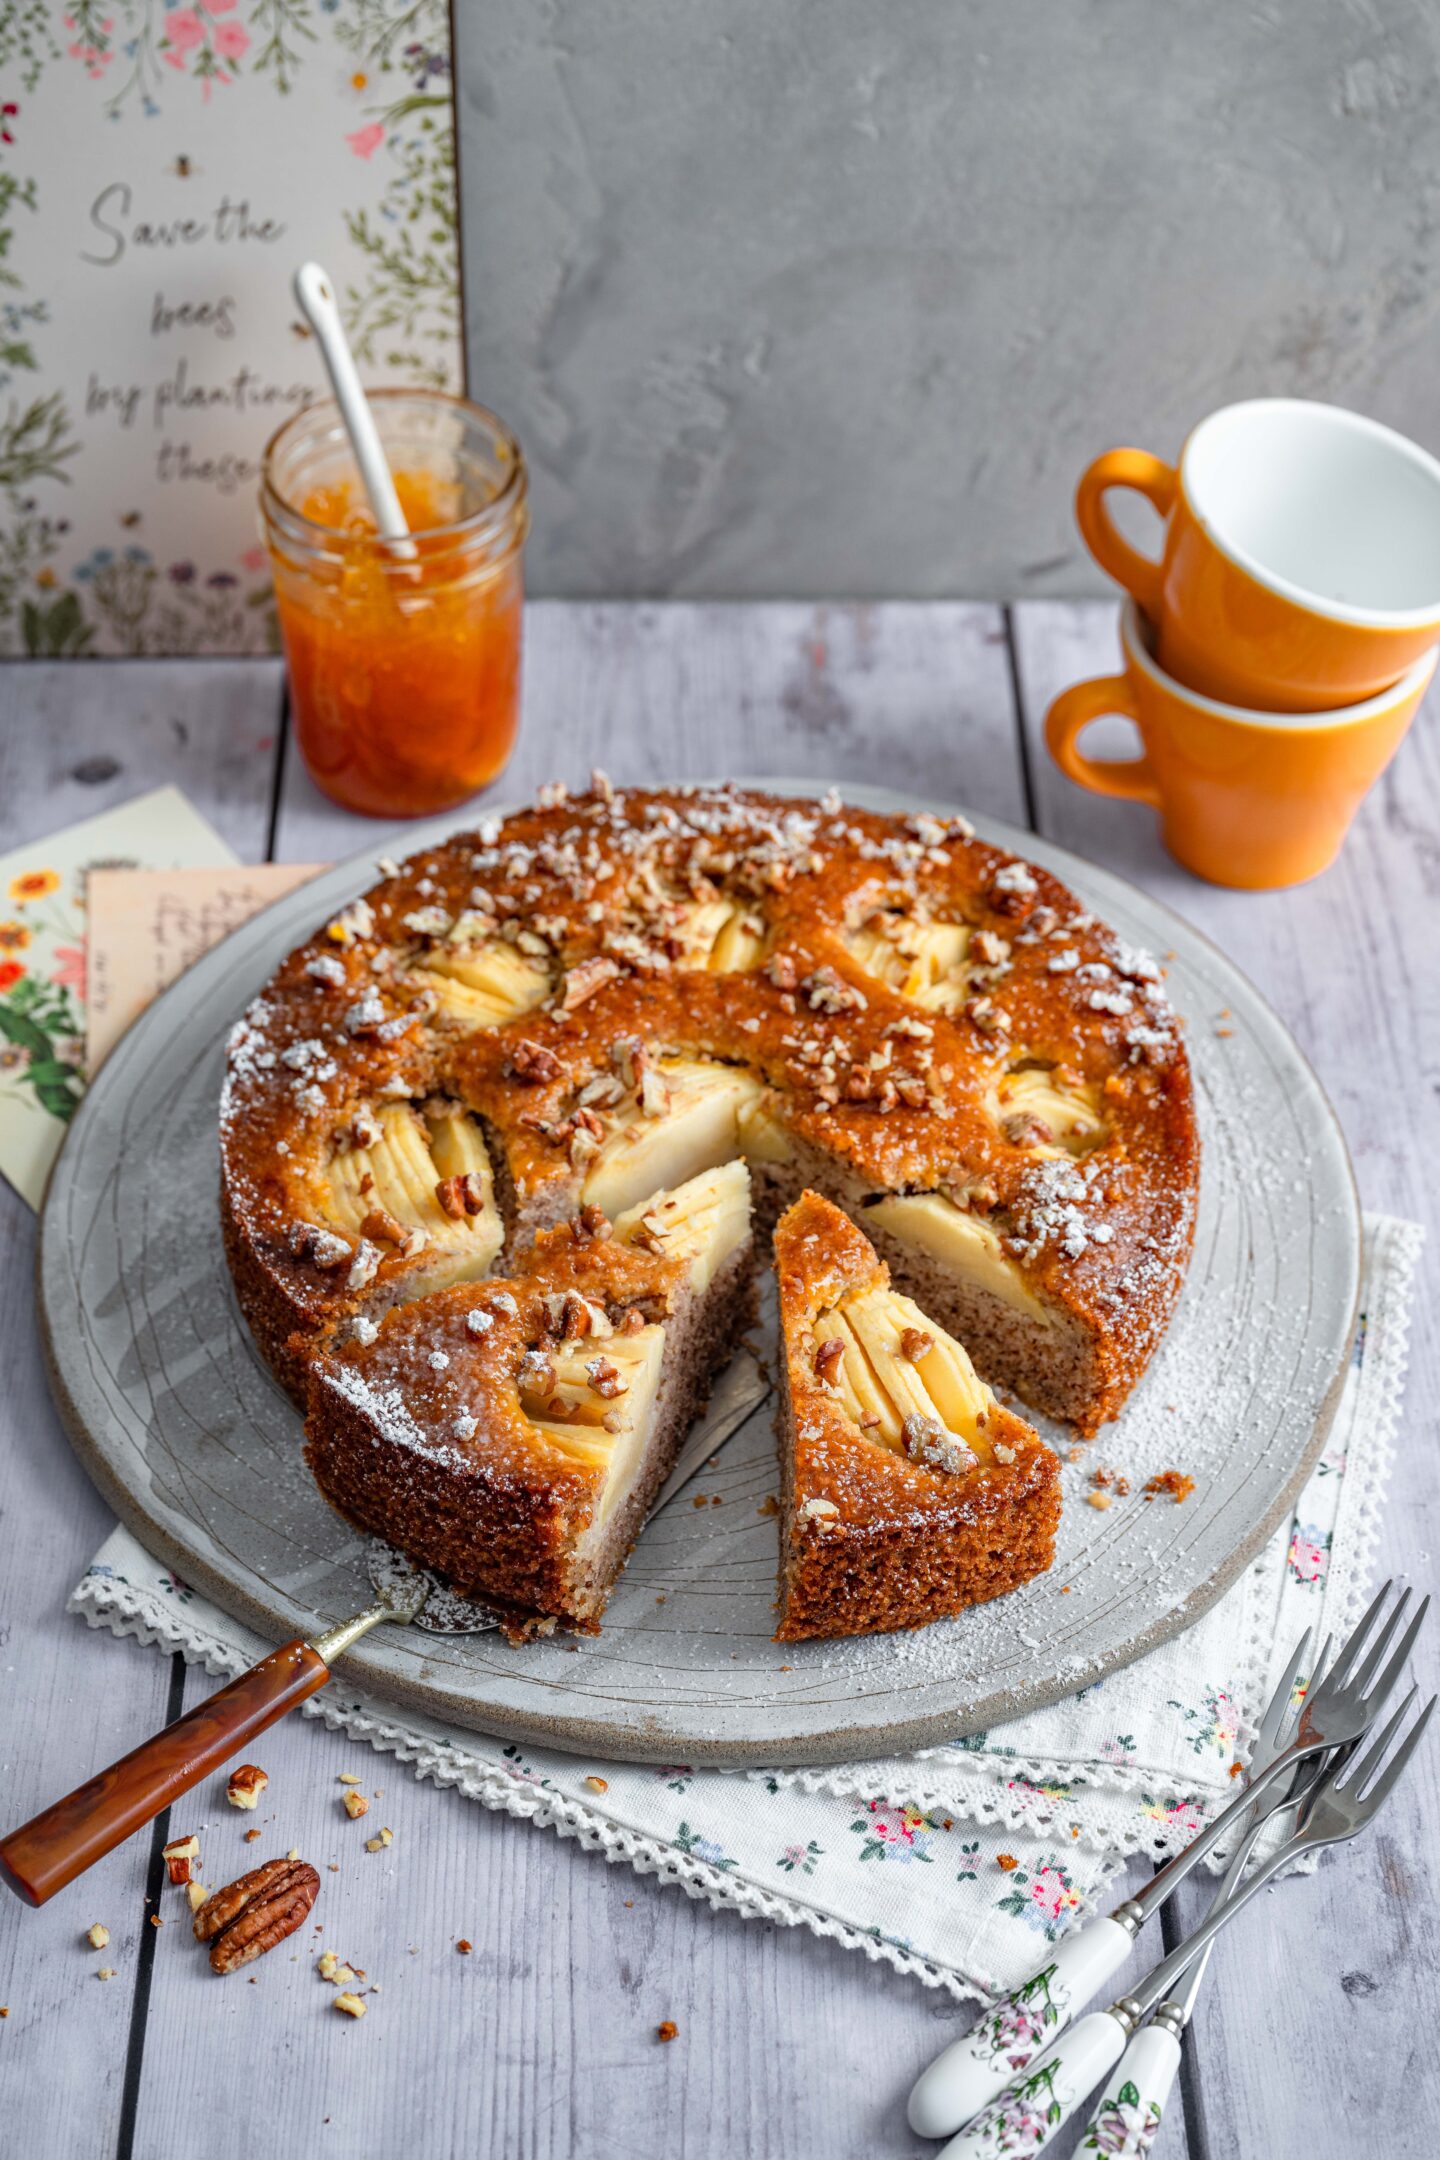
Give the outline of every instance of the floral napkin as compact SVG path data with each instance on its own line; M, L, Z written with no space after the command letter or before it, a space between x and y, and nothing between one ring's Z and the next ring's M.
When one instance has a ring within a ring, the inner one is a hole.
M1289 1522L1236 1584L1184 1635L1069 1699L989 1732L918 1754L824 1769L742 1773L597 1762L486 1738L331 1687L303 1709L410 1764L415 1774L545 1826L711 1903L822 1933L961 1996L985 1997L1010 1988L1033 1969L1038 1940L1053 1941L1100 1898L1129 1855L1177 1850L1230 1793L1255 1720L1303 1629L1343 1633L1363 1609L1398 1420L1418 1226L1368 1216L1360 1318L1338 1415L1326 1451ZM117 1528L69 1600L87 1623L183 1654L218 1675L236 1673L272 1647L210 1606Z

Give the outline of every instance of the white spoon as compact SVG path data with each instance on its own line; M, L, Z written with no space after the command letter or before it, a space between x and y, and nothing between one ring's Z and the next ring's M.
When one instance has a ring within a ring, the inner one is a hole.
M380 534L387 539L405 539L409 530L368 400L365 396L340 316L331 280L320 265L308 261L297 270L292 283L296 302L314 332ZM409 546L393 550L400 559L413 559L414 549Z

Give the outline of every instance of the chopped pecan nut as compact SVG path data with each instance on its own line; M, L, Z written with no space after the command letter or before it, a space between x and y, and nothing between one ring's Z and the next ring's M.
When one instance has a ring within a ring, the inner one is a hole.
M612 1360L604 1356L599 1356L588 1361L585 1368L587 1379L592 1390L604 1398L613 1398L628 1391L628 1383Z
M320 1887L317 1871L306 1863L277 1859L265 1863L212 1894L194 1915L193 1930L197 1941L210 1944L210 1965L217 1974L227 1974L259 1957L295 1932L311 1911Z
M934 1348L934 1337L926 1331L912 1326L907 1326L901 1334L901 1352L904 1358L912 1362L918 1362Z
M172 1840L162 1848L162 1856L166 1864L168 1879L172 1885L183 1885L191 1880L193 1866L198 1865L200 1848L198 1836L191 1834Z
M527 1038L523 1038L512 1047L509 1060L511 1073L525 1085L543 1085L555 1079L560 1071L560 1063L555 1053L545 1046Z
M437 1202L443 1212L450 1218L457 1221L480 1214L484 1210L485 1196L482 1181L478 1173L473 1171L462 1174L455 1174L438 1181L435 1188Z
M573 1010L620 976L621 970L615 961L601 955L596 955L579 963L567 971L560 1000L560 1009L566 1012Z
M818 1343L814 1356L814 1371L817 1379L824 1385L834 1385L844 1360L845 1345L842 1338L831 1338Z
M362 1237L378 1243L389 1244L408 1257L425 1245L424 1233L417 1228L406 1226L385 1208L377 1207L368 1212L361 1224Z
M348 1240L318 1225L298 1220L290 1225L287 1240L292 1255L298 1259L308 1260L323 1271L333 1270L351 1260L351 1248Z
M254 1810L268 1785L268 1774L257 1765L243 1764L230 1774L227 1784L227 1798L232 1806Z
M1052 1145L1054 1141L1053 1129L1043 1120L1032 1112L1014 1112L1001 1120L1001 1130L1006 1140L1013 1145L1024 1147Z

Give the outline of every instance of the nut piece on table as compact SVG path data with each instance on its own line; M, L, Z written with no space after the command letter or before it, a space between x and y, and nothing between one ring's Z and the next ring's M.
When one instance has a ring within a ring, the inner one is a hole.
M353 2018L363 2017L366 2012L366 2005L363 1999L351 1992L347 1991L335 1994L334 2007Z
M192 1878L185 1886L188 1901L193 1914L206 1902L210 1894L208 1890L203 1884Z
M210 1943L210 1965L217 1974L226 1974L259 1957L297 1930L312 1908L320 1887L317 1871L306 1863L277 1859L266 1862L211 1895L195 1914L193 1929L197 1941Z
M109 1930L102 1924L97 1922L88 1929L86 1939L91 1947L98 1951L107 1947L110 1939Z
M191 1880L193 1868L199 1864L199 1841L197 1835L189 1834L170 1841L162 1848L162 1856L166 1864L169 1882L173 1885L183 1885Z
M254 1764L243 1764L235 1769L228 1779L226 1791L229 1803L237 1808L254 1809L268 1786L268 1774Z
M350 1787L342 1794L342 1802L348 1816L352 1819L358 1819L368 1812L369 1802L357 1789Z

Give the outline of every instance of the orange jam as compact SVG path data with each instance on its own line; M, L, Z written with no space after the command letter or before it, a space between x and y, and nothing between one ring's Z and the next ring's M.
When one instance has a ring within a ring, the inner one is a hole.
M510 757L518 725L525 526L524 471L517 448L509 466L462 461L458 479L403 462L403 443L386 444L411 538L383 542L356 475L330 457L294 458L282 499L272 466L286 429L273 445L262 494L289 685L295 741L317 787L346 809L391 818L437 813L459 804L496 778ZM443 405L478 414L456 399ZM388 402L376 398L377 418Z

